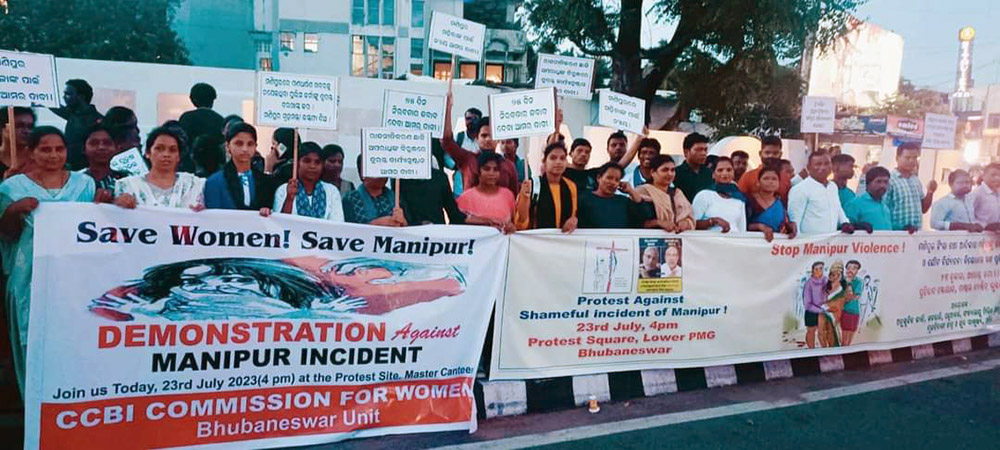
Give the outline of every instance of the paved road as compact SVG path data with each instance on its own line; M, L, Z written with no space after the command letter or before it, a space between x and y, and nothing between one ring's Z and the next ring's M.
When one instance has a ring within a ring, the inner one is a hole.
M915 449L1000 449L1000 368L968 375L940 379L894 388L778 409L686 423L563 443L536 448L549 450L562 449L646 449L683 448L688 450L709 449L727 449L888 448Z
M345 449L382 450L446 447L456 450L521 448L543 445L545 449L637 449L656 448L725 449L757 448L798 450L824 448L843 450L862 448L939 449L1000 449L1000 348L964 354L770 382L687 392L603 404L600 414L590 414L583 408L481 421L479 431L471 435L461 432L421 434L352 440L334 444L305 447L311 450Z

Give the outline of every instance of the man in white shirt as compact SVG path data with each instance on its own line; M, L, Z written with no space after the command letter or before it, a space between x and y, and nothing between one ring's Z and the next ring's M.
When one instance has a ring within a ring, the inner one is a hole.
M847 234L853 233L853 228L845 214L839 199L838 185L829 181L832 170L831 160L828 154L824 152L818 151L810 154L807 167L810 176L793 186L789 194L788 215L790 221L797 223L800 234L819 234L836 232L838 229Z

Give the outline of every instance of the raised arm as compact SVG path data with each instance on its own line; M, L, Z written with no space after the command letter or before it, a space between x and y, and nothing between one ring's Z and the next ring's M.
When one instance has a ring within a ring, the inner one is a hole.
M620 167L625 168L630 164L637 154L639 150L639 146L643 139L647 138L649 134L648 128L644 126L642 135L637 135L626 153L617 163Z

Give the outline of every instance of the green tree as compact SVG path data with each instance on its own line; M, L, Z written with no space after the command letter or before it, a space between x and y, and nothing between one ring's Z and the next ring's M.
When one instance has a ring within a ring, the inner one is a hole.
M947 94L927 89L918 88L908 80L901 78L898 91L895 95L879 101L875 107L865 113L876 115L893 115L917 119L923 119L925 113L950 114L950 109Z
M65 57L107 60L183 64L190 64L186 49L170 25L175 10L180 0L8 0L8 14L0 14L0 48L48 54Z
M661 22L676 26L673 37L650 48L642 48L640 44L641 26L644 14L642 0L621 0L615 3L596 0L525 0L526 21L535 34L571 43L580 51L590 56L611 58L613 74L611 89L649 100L661 86L681 91L684 108L713 109L700 106L708 93L726 93L730 105L740 101L740 108L759 109L754 96L767 100L773 92L751 92L763 86L786 87L777 82L790 80L787 71L780 69L779 61L791 67L799 66L805 49L814 45L827 46L845 31L851 14L865 0L656 0L648 10ZM683 94L682 90L700 90L704 95L694 96ZM731 106L719 105L719 115ZM725 70L722 77L712 69ZM703 77L698 82L691 77ZM740 76L752 78L743 81ZM788 91L782 90L782 99Z

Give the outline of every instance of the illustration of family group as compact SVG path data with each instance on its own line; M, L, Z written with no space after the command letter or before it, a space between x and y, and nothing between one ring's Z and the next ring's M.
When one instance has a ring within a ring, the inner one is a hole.
M861 297L865 284L858 275L862 264L856 260L849 260L845 266L841 261L833 261L827 271L824 262L819 261L812 264L810 277L805 282L802 293L806 331L806 346L815 349L817 338L821 347L849 346L853 340L861 319Z

